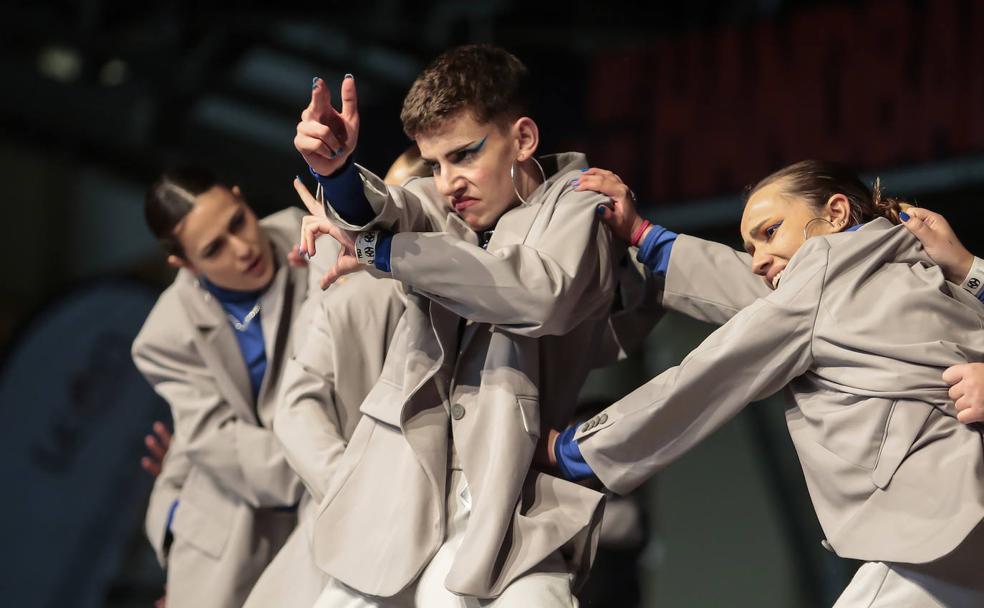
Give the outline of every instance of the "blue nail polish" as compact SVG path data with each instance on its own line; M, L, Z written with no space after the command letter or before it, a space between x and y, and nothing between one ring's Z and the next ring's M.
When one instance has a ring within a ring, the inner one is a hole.
M605 214L606 206L604 205L599 205L596 207L596 211L597 215L602 216Z
M579 179L577 178L575 178L571 180L570 183L575 186L575 187L579 185Z
M344 152L345 148L344 146L340 146L335 152L336 155L340 155Z
M900 219L904 222L905 222L909 221L910 217L908 214L903 211L900 211L899 214Z
M354 76L350 73L346 73L344 77L346 79L354 78L352 77Z
M337 153L336 153L333 151L332 150L328 158L333 161L336 157L337 159Z
M319 77L315 76L312 80L312 89L316 88L317 84L320 79Z
M589 169L587 168L583 168L579 170L581 171L580 172L584 173L585 172Z

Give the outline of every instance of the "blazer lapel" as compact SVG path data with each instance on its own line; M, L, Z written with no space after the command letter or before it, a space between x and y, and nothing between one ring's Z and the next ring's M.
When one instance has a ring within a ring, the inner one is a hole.
M200 348L200 353L208 369L212 373L223 396L249 421L257 422L253 407L252 391L247 370L233 330L220 304L205 290L197 285L197 281L191 273L181 269L178 280L180 286L179 293L190 320L199 332L196 341Z

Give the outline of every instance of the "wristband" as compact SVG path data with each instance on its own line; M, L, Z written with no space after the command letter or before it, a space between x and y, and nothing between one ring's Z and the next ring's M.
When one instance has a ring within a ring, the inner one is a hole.
M358 233L354 245L356 258L360 265L373 266L375 262L376 249L379 235L379 231L367 231Z
M978 298L984 290L984 262L981 258L975 257L971 268L966 277L960 286Z
M645 232L652 224L647 220L643 219L642 222L632 235L630 241L630 245L634 247L638 247L641 239Z

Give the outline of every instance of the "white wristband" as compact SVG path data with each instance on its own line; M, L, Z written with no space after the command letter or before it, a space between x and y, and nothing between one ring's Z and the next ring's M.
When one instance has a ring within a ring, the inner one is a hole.
M361 265L369 266L373 266L375 261L376 248L378 240L379 231L366 231L358 234L355 240L355 252L357 260Z
M960 286L978 298L984 289L984 262L981 258L975 257L971 268L967 276Z

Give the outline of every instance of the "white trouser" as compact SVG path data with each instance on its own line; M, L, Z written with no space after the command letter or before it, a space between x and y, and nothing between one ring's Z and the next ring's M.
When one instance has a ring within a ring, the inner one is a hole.
M498 598L482 599L454 594L445 588L444 583L458 549L463 539L470 511L470 500L467 483L461 470L452 468L449 473L446 507L448 525L444 542L418 579L409 587L396 596L385 598L364 595L333 579L328 584L316 603L314 608L528 608L532 606L539 608L577 608L578 604L571 590L571 575L567 573L562 556L556 552L541 565L543 572L533 572L518 579L508 586Z

